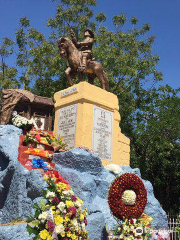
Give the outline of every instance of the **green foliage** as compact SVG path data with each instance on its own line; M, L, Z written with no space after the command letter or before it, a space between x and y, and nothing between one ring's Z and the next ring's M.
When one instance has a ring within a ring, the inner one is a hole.
M178 234L178 239L180 239L180 226L177 226L175 229L175 230ZM178 216L178 223L180 223L180 216Z
M46 207L46 202L44 200L40 200L40 207L42 211L45 211Z
M2 40L2 44L0 46L0 58L1 62L0 67L0 96L1 94L2 89L15 88L19 88L20 86L19 82L17 78L17 69L13 67L9 67L6 62L6 60L9 56L13 54L13 47L14 43L11 39L7 38L5 38Z
M28 224L26 228L29 234L29 235L33 234L37 235L38 234L38 230L37 230L29 225Z
M154 187L155 195L163 206L165 210L177 212L179 207L180 185L179 187L180 177L180 165L179 161L180 151L180 127L179 123L180 115L180 99L177 94L180 90L174 90L168 86L164 86L157 89L154 88L148 91L141 89L139 95L135 100L138 104L138 107L131 116L131 125L129 120L126 122L122 122L131 139L131 165L134 167L140 167L143 178L150 180Z

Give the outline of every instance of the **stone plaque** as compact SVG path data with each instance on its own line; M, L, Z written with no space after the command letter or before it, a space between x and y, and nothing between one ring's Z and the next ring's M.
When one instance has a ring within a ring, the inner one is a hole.
M70 95L77 92L78 90L78 88L76 87L72 87L74 88L71 88L62 92L61 94L61 98L65 97L66 96Z
M76 124L77 108L77 104L74 104L60 109L59 111L58 126L58 130L57 134L61 136L64 140L65 143L68 148L74 148L75 144L76 128Z
M100 158L111 161L112 159L112 131L113 113L111 112L98 107L94 106L94 110L93 129L93 137L92 148L93 150Z

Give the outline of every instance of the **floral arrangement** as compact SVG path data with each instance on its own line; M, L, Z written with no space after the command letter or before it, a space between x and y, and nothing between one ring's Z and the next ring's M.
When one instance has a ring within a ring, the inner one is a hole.
M62 138L61 138L59 134L58 140L56 137L44 130L42 130L32 129L30 132L31 135L35 135L34 136L38 142L38 143L48 145L53 147L54 151L59 151L57 150L62 149L66 150L65 149L66 144L64 143Z
M155 232L152 234L152 239L155 240L170 240L170 238L169 234L167 230L161 230L157 231L153 231Z
M28 120L28 119L17 114L17 112L13 112L12 118L12 122L14 126L21 128L25 130L29 130L33 127L33 123L32 120Z
M138 219L142 214L147 202L147 192L144 185L142 181L139 177L134 174L130 173L126 173L116 178L114 182L111 184L108 197L108 201L110 209L113 215L117 218L122 220L123 219L131 219L133 218ZM131 192L127 192L127 190L131 190Z
M32 133L28 132L24 138L23 141L23 142L26 146L28 143L33 143L38 144L39 143L37 139L36 138Z
M29 225L26 227L30 234L35 233L35 240L87 240L88 236L87 232L85 228L87 224L86 215L87 217L87 209L82 210L83 204L82 200L75 196L73 191L67 181L61 177L57 171L49 171L44 174L44 178L47 183L47 190L44 189L43 196L47 201L41 200L40 202L40 206L37 204L33 205L36 210L34 218L28 219L34 226L33 228Z
M31 155L35 155L41 157L48 158L52 158L53 155L51 154L46 150L45 150L38 148L27 148L29 149L23 152Z
M151 235L152 235L151 228L149 224L146 225L144 222L139 219L126 219L125 221L121 221L121 222L118 227L114 230L112 239L117 240L131 240L141 239L146 240L150 239Z

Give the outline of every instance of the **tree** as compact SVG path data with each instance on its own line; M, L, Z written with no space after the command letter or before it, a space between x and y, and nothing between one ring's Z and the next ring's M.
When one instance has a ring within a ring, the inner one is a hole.
M6 62L6 60L9 56L13 54L13 46L14 42L8 38L4 38L2 42L2 45L0 45L0 56L1 60L0 69L0 96L1 94L2 89L12 88L16 88L20 87L20 85L17 79L17 69L14 67L9 67Z
M165 210L177 212L179 208L180 186L179 184L180 180L180 164L179 160L180 152L180 126L179 122L180 116L180 99L177 94L178 94L180 89L174 90L168 86L164 86L157 89L154 88L150 91L144 90L144 98L142 98L138 110L134 113L133 122L131 122L131 126L133 133L131 136L131 163L133 167L139 166L143 177L151 181L154 187L155 195L163 206Z

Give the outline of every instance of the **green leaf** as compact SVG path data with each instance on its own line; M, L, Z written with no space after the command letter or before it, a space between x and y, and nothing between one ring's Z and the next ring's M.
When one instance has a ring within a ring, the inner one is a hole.
M26 228L30 236L32 234L38 235L39 234L38 230L34 228L29 225L28 224Z
M33 217L27 217L29 218L25 221L28 223L30 223L35 219Z
M45 206L46 204L44 200L40 200L40 206L42 211L46 210L45 209Z

